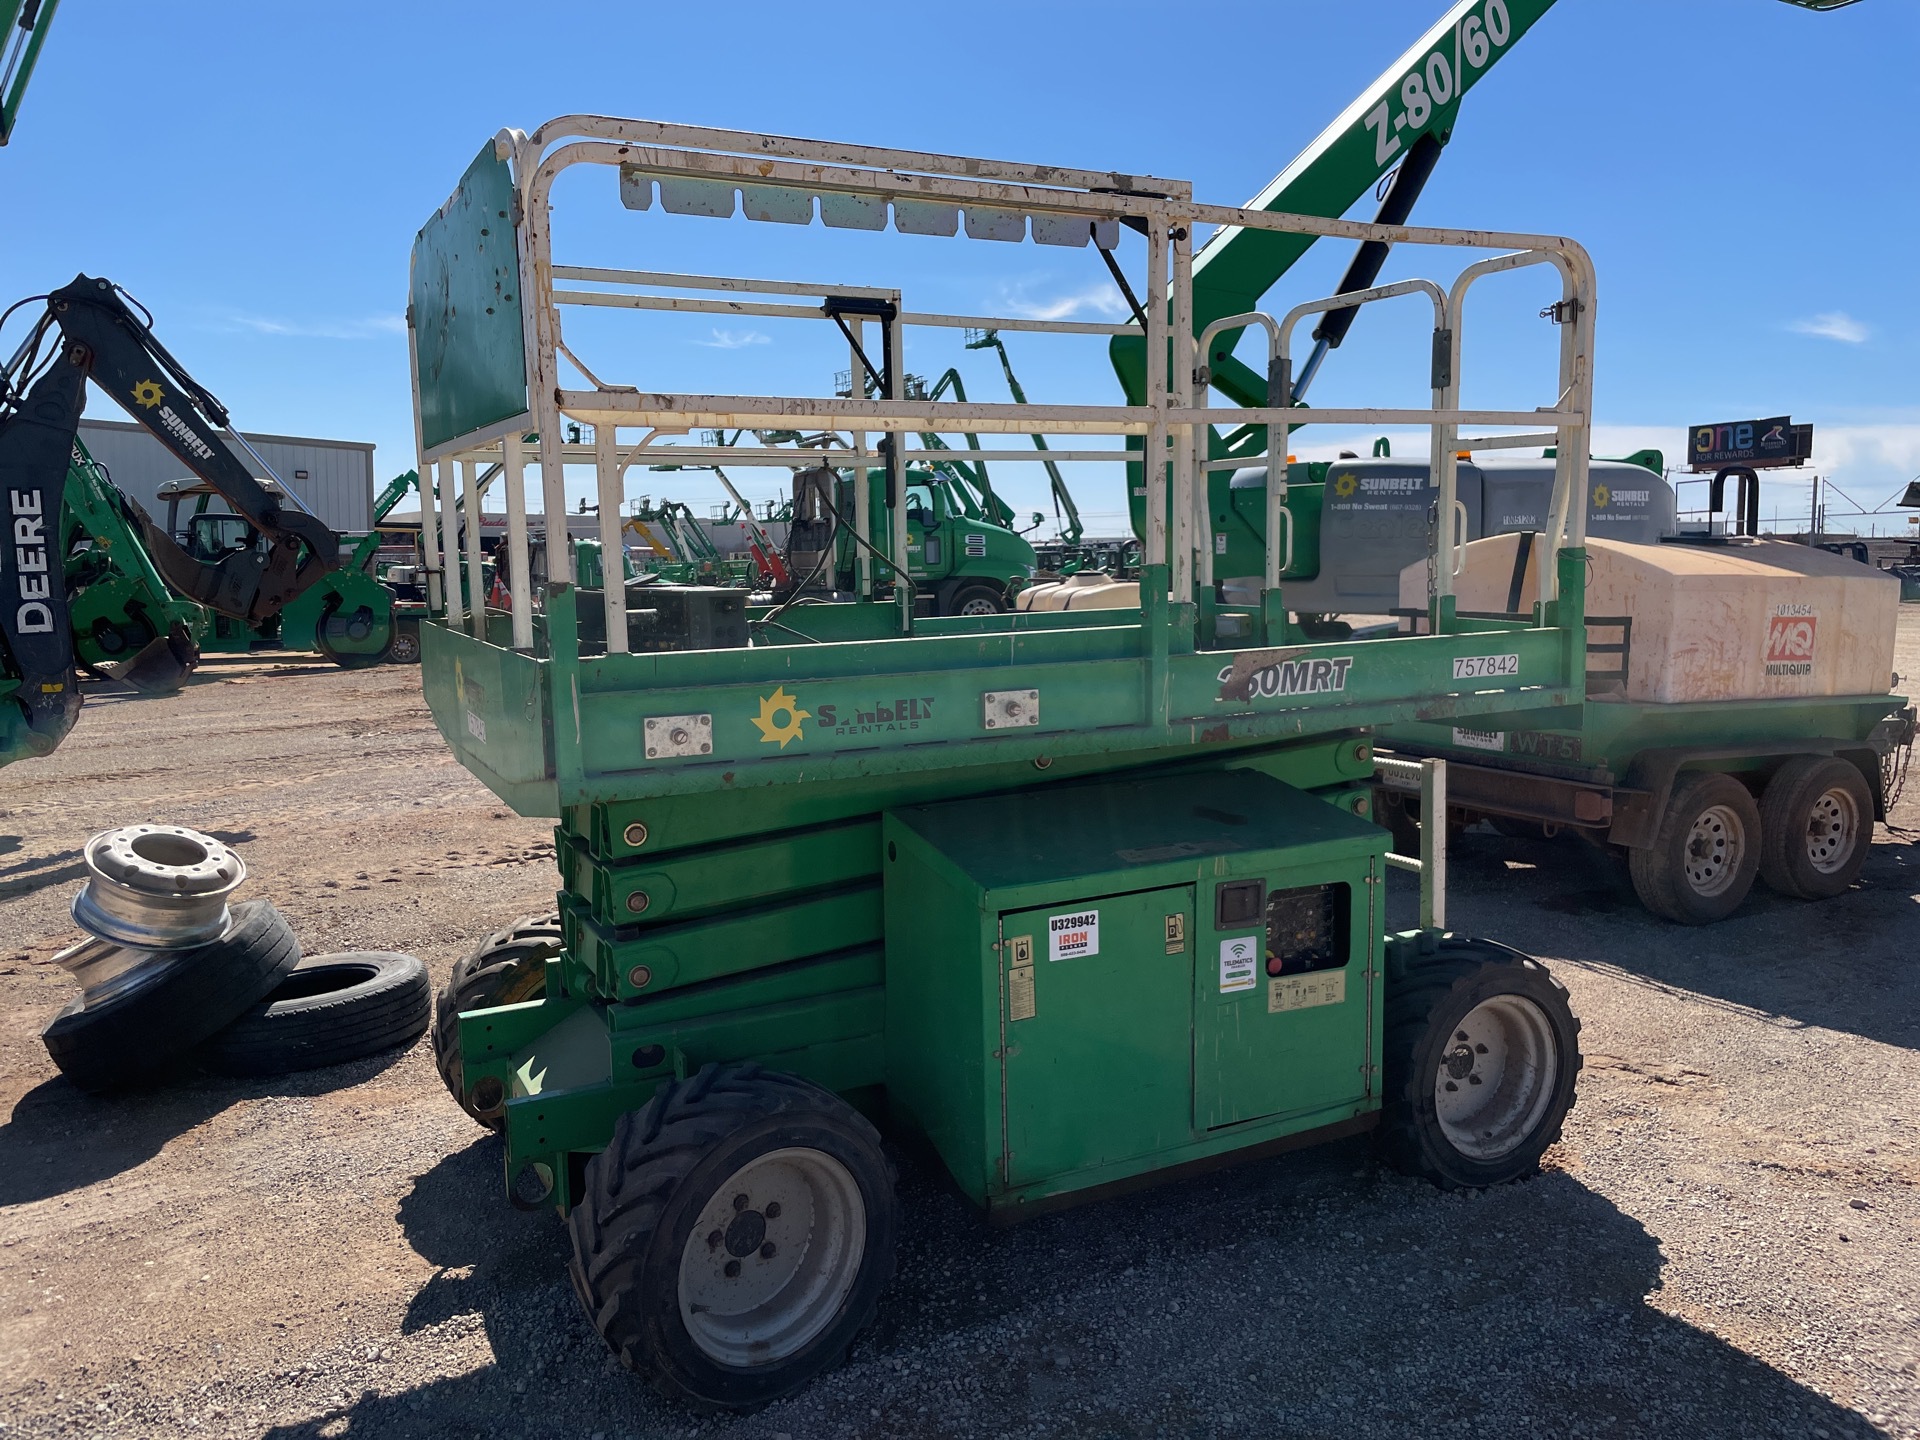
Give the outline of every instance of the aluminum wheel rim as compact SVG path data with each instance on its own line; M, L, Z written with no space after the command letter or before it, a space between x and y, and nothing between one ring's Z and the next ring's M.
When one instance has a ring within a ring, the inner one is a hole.
M678 1292L681 1319L696 1346L714 1362L740 1368L764 1366L789 1358L818 1336L838 1315L859 1274L864 1255L867 1224L864 1200L853 1174L835 1157L814 1148L792 1147L757 1156L713 1191L690 1233L680 1264Z
M1816 798L1810 810L1806 836L1807 858L1813 869L1820 874L1832 874L1844 868L1855 847L1860 825L1859 811L1853 795L1843 788L1837 787L1826 791Z
M1444 1136L1459 1153L1475 1161L1496 1161L1514 1152L1532 1137L1550 1106L1559 1069L1557 1040L1545 1011L1533 1001L1518 995L1501 995L1481 1002L1457 1023L1439 1060L1434 1087L1436 1114Z
M1739 871L1747 849L1746 829L1739 815L1727 805L1714 805L1706 808L1697 816L1690 830L1684 854L1683 870L1691 890L1704 897L1718 896L1730 887Z
M392 659L404 663L409 663L418 659L420 647L418 641L410 636L397 633L392 642L389 654Z
M975 598L964 603L961 607L959 613L964 616L977 616L992 615L1000 613L999 608L994 602L983 598Z

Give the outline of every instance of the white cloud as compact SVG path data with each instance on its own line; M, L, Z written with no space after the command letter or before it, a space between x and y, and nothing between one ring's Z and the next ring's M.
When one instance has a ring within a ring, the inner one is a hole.
M380 314L342 320L293 320L270 316L236 313L226 317L225 328L276 337L354 340L377 338L406 333L405 316L398 314Z
M1046 321L1061 321L1073 319L1089 311L1104 317L1124 319L1129 313L1126 303L1116 286L1109 282L1103 282L1079 292L1049 299L1033 299L1022 289L1003 292L1001 304L1011 313L1022 318Z
M1849 344L1862 344L1869 338L1871 332L1867 325L1843 312L1821 312L1811 318L1792 321L1788 328L1797 333L1833 340Z
M757 331L735 331L716 328L711 332L713 339L693 342L704 347L731 350L770 343L770 337Z

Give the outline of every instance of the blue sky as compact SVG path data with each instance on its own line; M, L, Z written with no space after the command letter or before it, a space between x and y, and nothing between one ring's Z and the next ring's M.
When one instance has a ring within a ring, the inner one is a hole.
M977 2L963 7L737 3L725 6L147 3L65 0L1 171L13 221L0 245L0 290L9 301L89 272L116 278L154 310L159 334L250 430L373 440L382 476L411 464L412 438L403 321L412 235L494 130L589 111L1184 177L1209 201L1245 201L1445 9L1444 0L1167 6ZM1869 509L1920 471L1920 204L1906 180L1920 20L1913 0L1871 0L1825 16L1765 0L1563 0L1472 93L1415 221L1567 233L1593 250L1600 276L1597 449L1615 454L1648 442L1678 454L1685 423L1787 413L1817 426L1819 472ZM570 199L563 221L608 262L712 271L737 258L742 268L902 286L915 308L1112 314L1115 300L1091 251L1004 247L886 237L884 246L833 251L842 234L684 219L671 236L626 211ZM818 356L779 327L703 326L650 353L649 388L745 390L780 382L825 389ZM1468 339L1469 402L1541 404L1552 350L1534 296L1516 281ZM1329 366L1313 397L1320 403L1421 403L1418 331L1369 316ZM1101 349L1032 342L1014 355L1035 398L1106 400L1115 394ZM1268 309L1330 290L1349 251L1323 244L1274 290ZM1083 506L1118 527L1118 478L1083 480ZM1770 483L1767 513L1804 507L1805 480ZM971 392L1004 395L989 356L963 365ZM657 490L711 499L702 478L660 476ZM909 367L935 374L949 357L929 346ZM1353 437L1318 435L1295 448L1316 454ZM1008 486L1037 503L1037 476L1016 476Z

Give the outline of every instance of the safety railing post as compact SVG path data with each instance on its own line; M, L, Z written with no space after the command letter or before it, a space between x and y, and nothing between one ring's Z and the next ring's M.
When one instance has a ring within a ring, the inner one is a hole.
M513 648L530 652L533 646L532 627L532 604L525 485L525 451L522 436L516 432L503 437L502 460L508 523L507 550L507 584L510 594Z

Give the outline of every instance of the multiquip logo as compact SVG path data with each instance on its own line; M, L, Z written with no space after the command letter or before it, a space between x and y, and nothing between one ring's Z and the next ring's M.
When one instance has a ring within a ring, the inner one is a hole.
M1811 675L1815 655L1817 616L1810 607L1802 605L1783 605L1770 617L1764 657L1764 672L1771 677L1801 677Z

